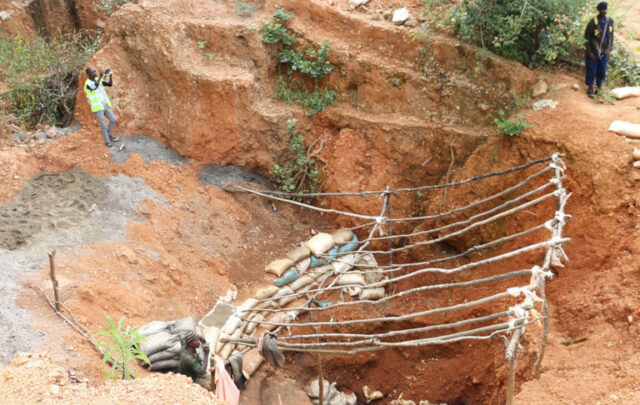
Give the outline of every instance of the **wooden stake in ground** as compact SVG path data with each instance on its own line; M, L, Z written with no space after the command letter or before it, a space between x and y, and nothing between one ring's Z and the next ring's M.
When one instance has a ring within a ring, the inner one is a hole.
M56 278L55 272L54 259L56 251L54 250L48 253L50 267L50 276L52 283L53 287L54 297L55 309L60 312L60 303L58 289L58 282Z
M321 357L321 353L317 352L316 354L318 375L319 389L318 393L319 405L324 405L324 381L322 364ZM312 312L309 312L309 317L311 322L314 322ZM318 332L319 334L317 326L313 326L314 331L317 336ZM317 337L316 340L319 344L320 340L319 337Z
M517 356L518 350L519 340L523 332L522 328L519 328L514 331L511 339L508 345L505 356L506 360L510 360L507 384L506 397L506 405L513 405L513 399L515 391L515 379L517 364Z

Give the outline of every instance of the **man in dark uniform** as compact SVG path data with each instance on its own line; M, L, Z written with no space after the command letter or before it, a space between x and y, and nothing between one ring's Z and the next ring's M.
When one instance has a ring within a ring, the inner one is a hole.
M590 20L585 31L586 47L586 78L585 82L588 87L587 94L590 98L594 98L606 77L607 66L609 56L613 48L614 36L614 23L613 19L607 16L608 3L601 2L597 5L598 15ZM594 89L594 79L598 89Z
M180 339L181 347L178 373L191 377L194 383L206 373L209 354L209 345L206 343L203 344L204 358L204 365L196 350L200 345L202 339L196 334L192 332L180 333Z

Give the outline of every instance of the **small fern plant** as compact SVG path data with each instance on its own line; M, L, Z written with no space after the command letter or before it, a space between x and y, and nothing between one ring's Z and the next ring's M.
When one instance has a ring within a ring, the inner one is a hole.
M104 372L103 379L118 379L120 376L126 380L137 377L135 369L132 364L139 360L143 361L150 365L150 362L146 355L141 351L139 345L145 341L145 337L136 331L137 327L128 325L125 327L124 323L125 317L121 317L117 324L113 320L111 317L107 316L107 320L102 329L96 333L99 336L98 345L104 352L102 363L102 367ZM107 362L112 366L107 369Z
M511 137L520 135L524 129L533 127L526 123L525 123L522 116L519 117L518 121L513 121L509 120L506 116L504 111L501 108L499 111L499 117L494 120L494 122L500 131L507 135L511 136Z

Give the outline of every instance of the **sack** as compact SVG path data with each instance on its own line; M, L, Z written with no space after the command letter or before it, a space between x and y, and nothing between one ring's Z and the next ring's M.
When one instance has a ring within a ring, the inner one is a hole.
M298 247L287 253L287 257L295 263L310 256L310 251L308 247L302 246L303 247Z
M168 360L165 360L156 362L151 364L148 369L149 371L172 370L176 370L179 366L179 359L172 359Z
M190 331L195 332L196 328L197 320L192 317L186 317L174 321L170 323L170 329L171 333L176 334L185 331Z
M226 321L222 329L221 330L225 333L226 333L230 335L234 333L237 329L241 327L243 320L238 317L237 315L233 315Z
M155 363L161 361L173 359L179 360L180 356L180 352L181 346L179 342L176 345L169 349L154 353L154 354L148 357L149 362L153 365Z
M640 139L640 125L622 121L617 120L612 122L608 130L621 135L636 139Z
M311 261L311 259L312 258L308 257L304 259L295 264L295 266L301 274L305 272L309 269Z
M348 271L353 266L357 259L357 255L352 253L350 254L340 256L337 260L332 263L333 268L336 273L343 273Z
M309 276L306 275L299 278L292 283L291 282L290 286L293 291L297 291L303 287L313 282L315 280Z
M324 265L316 268L313 272L308 273L308 275L316 280L322 276L333 273L334 269L332 265L328 264L329 265Z
M293 268L292 269L285 273L282 277L275 280L274 281L274 285L281 287L290 283L296 280L300 277L300 275L297 270L298 269Z
M385 295L385 289L384 287L381 287L377 288L367 288L363 289L359 296L360 300L377 300L383 298Z
M218 337L220 333L220 329L216 327L208 327L204 329L204 333L205 340L210 346L210 348L215 349L217 343Z
M357 236L354 233L352 240L344 245L340 246L339 251L340 253L344 253L354 251L358 249L359 245Z
M287 286L280 288L280 290L271 298L277 298L288 295L292 294L295 292L288 286ZM279 300L278 303L279 306L283 306L292 301L297 297L288 297Z
M344 244L350 242L355 235L354 234L351 230L345 229L344 228L339 230L332 233L331 235L334 240L335 244Z
M251 313L247 312L249 309L253 309L258 303L257 299L253 298L249 298L240 305L237 310L237 315L241 317Z
M255 329L258 326L258 322L260 322L264 320L264 316L261 314L257 314L252 317L250 322L248 323L246 328L245 331L246 334L251 334Z
M630 97L635 97L640 96L640 87L619 87L621 88L616 88L610 91L611 95L617 99L622 99Z
M269 286L258 290L255 294L255 299L260 300L268 298L273 296L278 290L278 288L274 286Z
M318 257L326 252L334 246L334 241L331 235L324 233L319 233L309 240L310 241L305 242L305 246L310 249L311 253Z
M329 263L330 263L337 258L340 250L340 248L339 246L335 246L332 248L326 253L325 258L326 262Z
M160 351L166 350L174 345L178 342L179 344L179 339L177 335L173 335L167 332L159 332L146 338L146 341L140 343L139 347L142 352L148 357L153 354Z
M640 160L640 149L636 148L635 147L632 153L632 156L633 160L637 160L636 161Z
M354 273L346 273L339 277L337 281L338 286L339 285L364 285L365 283L364 277L360 274Z
M243 372L250 376L254 374L260 366L264 360L260 354L258 353L257 349L253 348L243 355Z
M274 274L279 277L290 267L294 264L292 260L287 258L283 259L279 259L272 262L266 267L265 272Z
M282 311L283 312L278 312L271 316L267 321L267 322L278 323L282 323L286 320L287 316L286 312ZM271 331L278 327L278 325L262 325L267 331Z
M310 258L310 266L308 267L312 268L324 265L327 263L325 261L313 255L311 255Z
M137 332L144 336L148 336L164 331L168 331L169 327L169 323L161 321L153 321L144 325L137 329Z

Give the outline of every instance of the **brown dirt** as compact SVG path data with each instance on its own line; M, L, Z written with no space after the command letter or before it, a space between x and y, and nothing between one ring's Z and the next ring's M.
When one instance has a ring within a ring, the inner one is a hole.
M141 324L158 316L164 319L204 314L234 282L243 298L264 281L262 266L308 234L308 225L322 225L324 218L312 217L280 204L276 214L263 199L226 194L215 187L201 187L196 173L205 163L231 163L266 173L284 148L283 121L296 114L309 137L325 139L321 158L327 163L325 191L403 186L443 182L454 150L453 180L505 168L559 151L566 155L568 189L573 193L567 209L574 217L565 230L572 240L566 251L572 260L547 287L552 310L551 333L541 380L530 375L540 337L531 327L519 363L517 404L636 403L638 398L639 278L640 233L637 226L640 171L631 168L631 145L606 130L612 119L638 121L640 102L636 97L609 105L596 104L569 86L582 78L547 71L552 90L545 96L560 101L556 110L524 111L532 127L517 138L507 139L482 126L488 112L513 100L508 91L523 92L539 74L494 57L487 60L487 73L473 74L477 50L436 35L428 43L434 71L428 78L422 77L423 47L407 40L411 31L374 19L374 11L385 9L391 2L371 0L368 11L348 11L346 3L278 1L296 13L293 24L310 42L332 39L335 62L348 73L345 79L336 74L329 80L344 95L339 105L309 120L301 111L271 100L275 56L250 29L270 14L275 2L255 2L259 12L249 17L234 15L229 4L194 2L143 2L128 5L107 26L104 43L94 62L115 69L117 81L111 94L122 124L162 139L190 158L190 165L179 168L158 161L146 165L138 155L121 165L110 162L82 95L77 115L87 129L52 144L31 144L0 151L1 204L9 201L22 188L22 182L42 171L64 171L78 166L95 176L124 175L141 178L168 201L166 205L151 202L140 214L146 221L127 225L127 243L100 243L60 253L57 260L64 298L85 326L95 333L107 314ZM503 402L506 367L502 342L461 343L444 347L388 351L351 358L325 357L326 376L360 395L363 384L384 391L386 400L395 397L455 403L486 404ZM25 289L20 303L34 313L34 327L48 334L40 345L58 363L97 384L101 375L96 354L82 339L67 330L33 290ZM432 211L441 204L441 193L399 201L399 215ZM504 186L493 180L480 187L449 191L444 210ZM377 214L378 202L329 199L322 205ZM313 358L289 355L290 373L303 380L312 377ZM518 231L538 222L541 210L505 222L503 231ZM408 299L391 308L378 309L379 313L402 313L414 307ZM194 42L205 39L214 58L207 62ZM46 268L24 282L47 285ZM586 341L566 346L561 341L585 335ZM376 312L365 308L349 313L353 318ZM456 240L453 247L468 246L469 240ZM414 259L433 253L413 251ZM527 263L530 256L509 265ZM467 298L454 294L449 299Z

